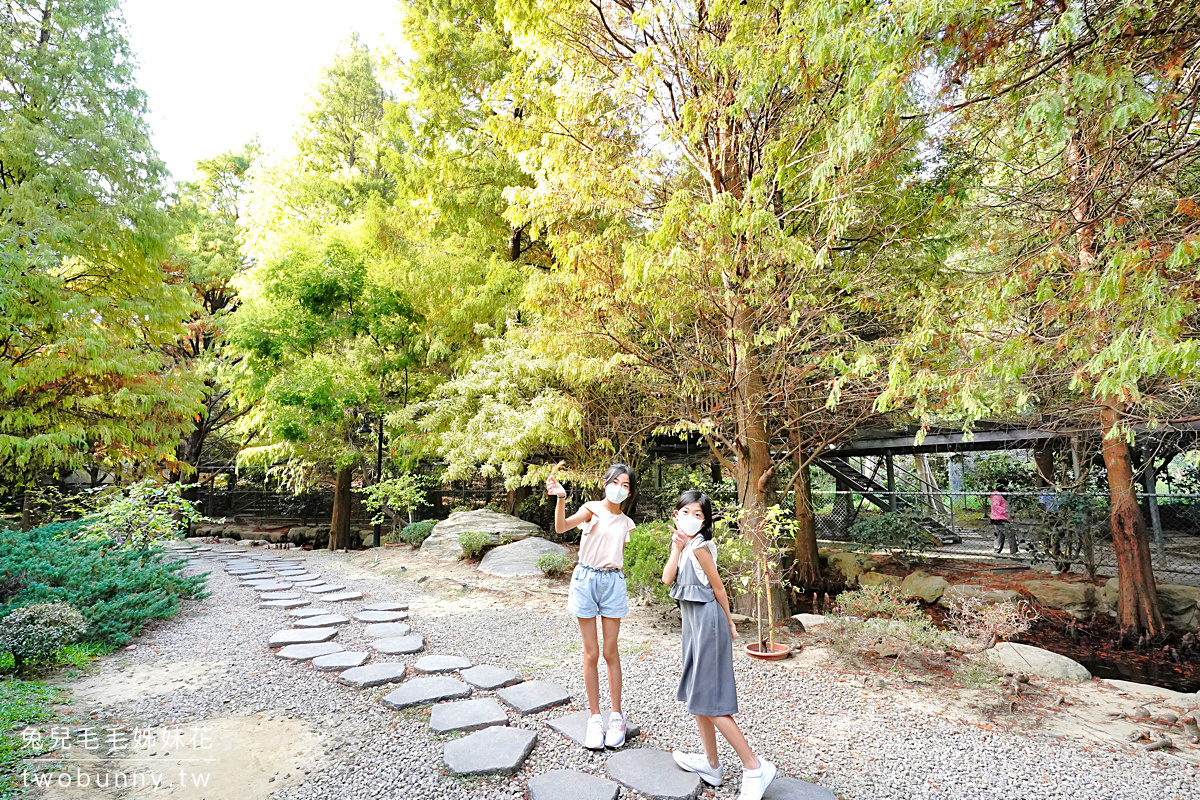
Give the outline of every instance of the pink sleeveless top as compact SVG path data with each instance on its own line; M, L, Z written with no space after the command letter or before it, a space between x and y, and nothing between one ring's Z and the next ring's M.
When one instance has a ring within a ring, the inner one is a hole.
M579 552L579 562L584 565L598 569L623 567L623 553L625 544L629 541L630 533L636 525L625 513L613 514L606 509L603 501L593 501L584 504L583 508L589 510L593 515L590 520L581 524L580 528L583 532Z

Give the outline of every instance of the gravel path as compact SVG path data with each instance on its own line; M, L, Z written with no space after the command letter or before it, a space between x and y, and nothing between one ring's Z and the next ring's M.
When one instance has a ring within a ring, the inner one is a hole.
M887 695L855 687L826 670L781 666L736 659L741 709L739 721L751 743L785 774L820 782L844 798L969 798L973 800L1024 800L1031 798L1190 800L1200 792L1200 772L1195 765L1163 753L1142 754L1118 745L1112 749L1044 736L994 731L921 713ZM442 739L428 730L428 709L396 712L378 702L394 685L358 690L336 683L334 673L317 673L310 664L277 659L266 645L269 635L290 625L292 619L285 610L259 608L257 595L213 562L196 561L194 569L211 570L208 599L186 604L184 612L140 638L138 648L121 655L136 664L194 661L222 664L221 678L195 688L106 705L104 717L152 725L180 723L221 715L250 714L301 719L314 729L326 753L301 785L284 787L273 796L285 800L388 798L520 800L530 777L553 769L572 768L603 776L606 754L585 751L542 724L570 709L562 707L526 717L510 716L511 725L538 731L539 741L521 771L512 777L462 779L445 776L441 764ZM414 611L409 623L427 639L423 654L387 658L410 663L429 653L454 654L560 683L572 692L573 708L585 708L576 626L564 613L497 607L439 617ZM641 725L645 737L633 746L697 749L694 723L673 696L680 658L674 648L625 647L622 655L627 716ZM270 551L365 595L362 601L328 604L313 596L313 604L350 617L365 605L383 601L427 603L431 596L421 585L371 574L336 554ZM735 798L740 775L732 752L722 743L728 781L718 789L705 788L702 797ZM335 641L348 650L370 650L363 622L342 625ZM622 788L625 800L641 797Z

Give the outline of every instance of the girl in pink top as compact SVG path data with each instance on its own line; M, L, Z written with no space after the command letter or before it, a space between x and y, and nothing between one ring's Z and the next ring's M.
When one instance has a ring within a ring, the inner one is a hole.
M989 517L995 532L994 552L998 554L1003 551L1006 535L1005 527L1009 519L1007 502L1003 496L998 490L994 490L989 498L990 504ZM1007 534L1010 543L1010 553L1014 555L1018 553L1018 543L1015 531Z
M621 711L622 676L618 645L621 618L628 613L625 578L622 571L624 548L635 525L626 512L634 507L636 500L636 476L628 466L617 464L608 468L603 480L606 499L586 503L571 517L565 515L566 490L552 477L547 480L546 493L558 496L555 514L556 532L563 533L577 526L582 530L578 564L573 571L567 602L568 611L577 618L583 641L585 689L591 714L585 734L584 746L591 749L623 746L625 739L626 723ZM598 664L600 652L597 631L597 616L603 630L603 653L606 664L611 703L611 713L606 727L599 711L599 687Z

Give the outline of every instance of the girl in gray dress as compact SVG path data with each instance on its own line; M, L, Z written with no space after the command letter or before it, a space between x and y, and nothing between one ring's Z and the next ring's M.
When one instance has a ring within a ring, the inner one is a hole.
M723 771L716 748L716 731L720 731L742 761L743 771L739 800L759 800L776 775L776 766L754 754L732 716L738 711L732 656L732 640L739 635L731 618L727 594L716 568L716 545L712 541L712 514L710 499L700 491L690 490L683 493L676 506L671 555L663 571L662 582L672 586L670 596L679 602L682 620L683 672L676 699L686 702L688 711L696 717L704 755L674 751L674 759L681 768L698 774L707 783L715 786L723 783Z

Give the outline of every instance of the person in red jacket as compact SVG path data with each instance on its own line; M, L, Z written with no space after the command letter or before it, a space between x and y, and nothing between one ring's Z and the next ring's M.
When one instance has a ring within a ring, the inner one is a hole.
M1002 494L997 490L993 490L989 498L990 505L989 518L995 531L994 553L998 554L1003 551L1006 535L1009 540L1010 553L1016 555L1018 551L1018 543L1015 531L1006 531L1009 522L1008 505Z

